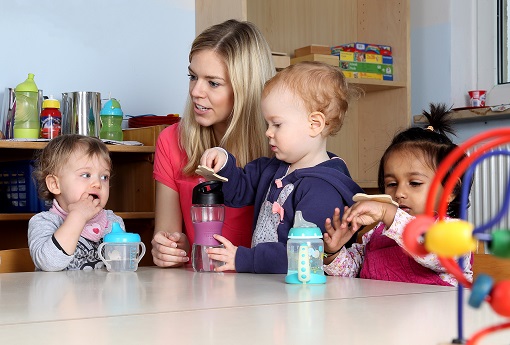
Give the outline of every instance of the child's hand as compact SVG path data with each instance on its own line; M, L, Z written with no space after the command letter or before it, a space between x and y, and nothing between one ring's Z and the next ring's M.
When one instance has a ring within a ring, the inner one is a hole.
M232 270L236 271L235 270L235 259L237 248L228 240L224 237L220 235L215 234L214 238L223 244L225 248L208 248L207 251L208 255L211 259L220 261L225 262L225 264L215 269L215 271L220 272Z
M356 232L346 223L341 222L340 217L340 212L339 208L335 208L333 219L327 218L325 222L325 226L326 232L324 235L325 252L331 253L335 253L341 249L349 240ZM348 208L347 206L343 209L345 213Z
M390 226L392 223L397 210L397 207L392 204L374 201L362 201L356 203L350 208L345 210L342 220L342 224L351 224L353 231L357 231L362 225L369 225L380 221L384 222L386 226Z
M221 150L217 148L212 148L206 150L203 154L200 161L200 165L206 166L213 169L215 173L219 171L224 165L227 160L226 154Z
M79 200L76 202L68 205L69 214L73 213L83 218L87 222L100 212L103 209L100 205L100 200L95 198L91 195L87 193L83 193Z

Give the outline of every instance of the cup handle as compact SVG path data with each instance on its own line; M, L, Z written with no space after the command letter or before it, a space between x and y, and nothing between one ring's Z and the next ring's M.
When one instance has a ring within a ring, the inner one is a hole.
M310 272L310 263L308 245L304 244L301 244L299 248L298 255L298 280L306 284L311 279Z
M146 251L146 248L143 242L139 242L139 244L141 247L141 252L137 259L136 258L137 265L143 257Z
M104 242L98 246L97 251L99 257L103 262L106 266L107 270L111 270L111 266L103 256L102 254L102 250L105 244Z

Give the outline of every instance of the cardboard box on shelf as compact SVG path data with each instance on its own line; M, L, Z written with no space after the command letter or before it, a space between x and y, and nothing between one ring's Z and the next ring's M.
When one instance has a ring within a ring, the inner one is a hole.
M335 51L331 50L333 55L339 56L340 61L364 62L368 63L387 64L393 64L393 56L386 56L375 54L363 53L355 52Z
M310 54L314 54L331 55L331 46L313 44L311 45L299 48L294 50L294 57L300 57L305 56Z
M393 81L393 75L389 75L376 73L356 72L350 71L342 71L345 77L348 78L368 79L372 79L389 81Z
M377 44L373 44L357 42L353 42L332 47L332 50L352 52L368 53L386 56L392 56L392 50L390 46Z
M272 58L276 69L279 70L283 69L289 66L290 64L290 57L285 53L276 52L272 52Z
M299 62L306 61L318 61L322 62L338 67L339 65L339 57L337 56L332 55L314 54L310 54L308 55L290 59L290 64L295 64Z
M358 72L375 73L380 74L393 75L393 65L386 64L368 63L360 62L344 61L340 61L340 67L342 70L349 71Z

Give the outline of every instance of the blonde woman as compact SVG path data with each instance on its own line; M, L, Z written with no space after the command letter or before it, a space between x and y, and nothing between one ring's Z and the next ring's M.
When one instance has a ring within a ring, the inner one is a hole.
M229 20L206 29L194 40L189 56L189 96L185 113L181 122L166 129L160 134L156 148L154 168L154 177L156 181L156 205L155 228L152 244L153 263L161 267L179 266L187 262L190 246L194 241L194 231L191 220L190 210L193 187L205 180L194 173L204 151L209 148L219 146L235 154L239 166L243 167L247 163L256 158L269 155L270 151L265 136L266 125L261 113L261 95L264 83L274 75L275 71L269 46L257 27L251 23ZM253 220L253 206L238 208L226 208L224 225L222 231L224 236L237 245L249 246L251 241L251 227Z

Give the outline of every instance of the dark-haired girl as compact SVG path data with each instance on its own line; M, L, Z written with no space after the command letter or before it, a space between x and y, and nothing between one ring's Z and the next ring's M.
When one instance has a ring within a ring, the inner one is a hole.
M381 192L389 195L397 203L398 207L391 203L367 200L358 202L351 207L345 209L342 219L340 219L340 210L336 209L332 220L326 219L325 252L338 253L330 263L325 266L325 272L331 275L393 281L452 286L458 285L456 279L445 270L434 253L421 257L413 256L404 250L402 234L405 227L416 215L424 213L429 189L439 164L457 146L448 138L447 133L454 134L449 116L450 110L445 104L431 104L429 112L423 112L430 124L425 128L413 127L397 134L393 139L380 161L378 183ZM454 218L459 216L461 179L448 199L448 217ZM349 248L342 247L345 241L363 225L377 223L376 227L362 236L362 244L355 244ZM471 254L466 254L464 258L464 274L468 280L472 281Z

